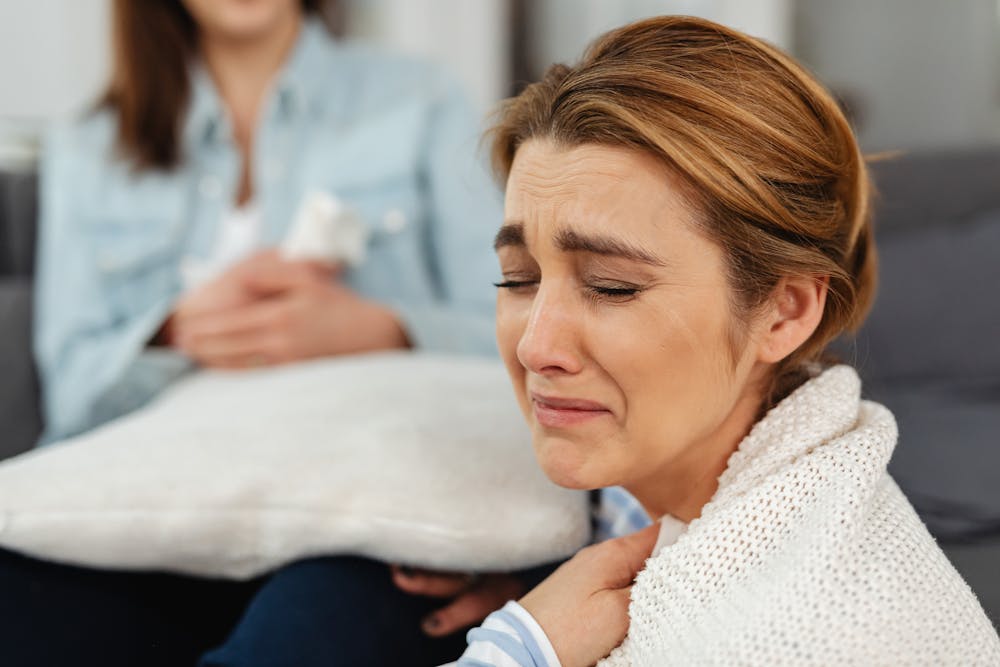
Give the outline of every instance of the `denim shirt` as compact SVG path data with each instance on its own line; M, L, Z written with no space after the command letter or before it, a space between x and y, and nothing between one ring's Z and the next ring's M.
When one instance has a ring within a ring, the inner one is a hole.
M490 241L502 217L499 195L478 158L479 124L458 87L433 66L334 41L319 23L306 22L287 64L272 87L256 129L252 170L255 199L261 213L264 246L276 246L283 238L304 195L320 189L336 196L358 212L370 230L366 260L342 278L360 294L393 307L415 347L458 353L495 354L492 283L498 272ZM223 217L235 202L241 162L224 109L206 72L193 66L191 99L183 123L183 163L178 169L137 171L116 153L115 114L104 109L50 131L42 158L39 256L36 297L35 352L43 383L44 443L72 435L137 408L192 366L177 352L147 346L181 292L181 263L208 258Z

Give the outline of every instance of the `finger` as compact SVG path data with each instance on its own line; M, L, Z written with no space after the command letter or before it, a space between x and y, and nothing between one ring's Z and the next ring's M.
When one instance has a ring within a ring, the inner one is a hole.
M239 369L267 366L292 360L286 346L282 344L283 339L269 332L255 332L246 334L238 334L231 337L214 339L199 342L188 349L182 350L201 365L214 368Z
M329 265L310 261L281 261L262 265L247 274L244 281L244 285L248 290L264 296L282 293L323 282L328 282L333 277Z
M292 351L282 323L283 313L275 310L278 304L255 304L221 314L201 317L196 327L192 325L180 329L177 336L177 347L203 365L224 368L242 368L288 361Z
M193 357L197 364L205 368L225 370L244 370L267 367L279 362L263 354L248 354L250 355L216 356L209 356Z
M241 262L236 266L251 267L255 267L278 263L284 261L278 248L272 247L257 252Z
M470 575L466 574L436 573L395 566L391 569L393 581L398 588L410 594L432 597L453 597L467 589L471 580Z
M332 262L324 260L303 260L302 263L308 266L311 271L324 278L329 279L342 275L344 271L344 266L342 262Z
M602 595L608 596L604 603L612 605L612 610L610 614L603 614L602 618L606 628L611 630L614 625L613 633L617 636L622 637L628 631L629 621L629 611L631 603L631 593L633 586L630 585L626 587L604 591Z
M436 637L446 636L455 632L478 624L492 612L502 607L506 602L519 596L520 591L508 586L496 584L479 586L457 597L452 603L434 612L424 619L422 627L426 634Z
M270 335L250 334L224 339L218 339L196 345L188 354L202 365L217 368L245 368L265 366L283 362L287 360L278 345L274 343Z
M609 585L618 588L630 585L651 554L659 535L660 525L657 521L651 525L629 535L602 543L599 548L606 549L612 552L615 563L608 573L609 577Z
M266 330L280 328L283 318L287 316L287 304L280 300L272 300L258 302L220 312L214 312L192 317L184 321L177 332L177 338L182 349L196 345L204 341L220 338L226 338Z

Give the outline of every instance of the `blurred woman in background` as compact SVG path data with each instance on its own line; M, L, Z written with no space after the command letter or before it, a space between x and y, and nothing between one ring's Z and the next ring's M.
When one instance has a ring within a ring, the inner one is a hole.
M36 345L42 379L46 443L78 433L140 406L194 363L206 367L239 368L378 349L412 347L493 354L491 297L483 287L494 274L495 261L483 251L499 214L499 198L474 158L478 125L460 90L442 73L426 65L337 43L316 16L319 0L161 0L154 2L117 1L114 5L114 67L111 85L99 110L53 133L43 156ZM335 196L361 217L369 239L365 262L348 269L285 259L274 250L287 235L301 203L316 192Z
M139 407L192 367L243 368L373 350L411 347L495 355L491 282L496 273L489 242L500 216L499 196L475 156L480 127L458 87L434 67L337 42L319 19L319 0L116 0L113 5L114 56L112 81L99 109L53 132L43 154L35 348L44 386L45 443L67 438ZM393 586L386 565L355 558L314 559L253 582L210 581L150 573L113 573L54 565L0 552L2 664L183 665L215 646L205 665L434 664L460 650L462 636L433 640L421 631L420 620L440 602L403 594ZM318 193L334 198L361 218L367 243L364 262L349 266L285 258L278 250L303 203ZM495 607L524 588L508 579Z

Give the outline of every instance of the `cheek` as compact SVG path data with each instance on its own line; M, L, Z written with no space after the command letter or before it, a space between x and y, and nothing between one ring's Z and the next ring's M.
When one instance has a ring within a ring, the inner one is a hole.
M621 327L618 344L609 348L608 367L613 365L627 403L627 429L637 458L648 460L651 454L670 457L707 434L723 418L728 398L727 388L732 382L732 365L729 345L727 312L717 304L709 304L702 300L686 300L682 302L664 302L638 317L631 327Z
M502 292L498 294L496 310L496 336L499 351L509 374L514 390L522 409L527 417L528 408L525 383L525 370L517 357L517 348L526 327L529 310L524 304L518 303L524 299L514 299L508 294Z

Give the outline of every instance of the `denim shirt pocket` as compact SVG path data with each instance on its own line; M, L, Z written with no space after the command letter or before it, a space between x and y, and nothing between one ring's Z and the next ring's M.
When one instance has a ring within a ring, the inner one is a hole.
M101 287L116 320L128 320L140 315L153 304L174 295L179 287L178 271L179 241L178 225L174 221L152 215L136 215L126 220L109 218L89 222L88 228Z
M431 293L425 225L425 203L417 179L412 175L406 174L361 187L341 188L336 194L360 215L369 230L367 255L364 263L353 271L352 282L372 296L388 299L404 297L425 298Z

